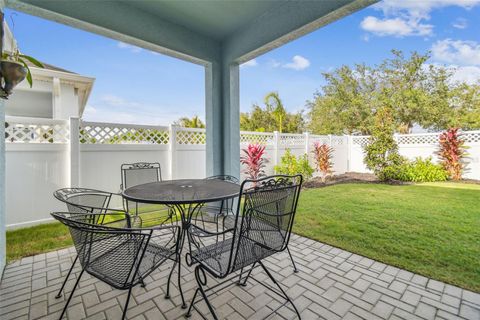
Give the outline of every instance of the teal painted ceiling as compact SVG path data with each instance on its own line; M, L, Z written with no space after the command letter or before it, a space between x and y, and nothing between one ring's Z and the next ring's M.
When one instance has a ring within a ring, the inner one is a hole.
M241 63L258 55L281 45L364 7L377 0L155 0L4 0L7 6L14 9L108 36L119 40L198 63L223 59Z
M135 1L121 1L132 7L133 6L142 11L148 12L168 21L196 31L206 36L219 40L223 39L259 17L273 7L282 5L286 0L240 1L208 1L210 0L196 1L189 0L183 1L164 1L139 0Z

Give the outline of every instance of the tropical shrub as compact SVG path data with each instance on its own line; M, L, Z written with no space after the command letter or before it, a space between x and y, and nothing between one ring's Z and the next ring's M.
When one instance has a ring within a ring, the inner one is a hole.
M247 148L241 149L244 155L240 157L240 163L246 166L246 169L242 172L250 179L257 179L265 176L264 167L265 169L265 163L269 160L263 158L265 150L265 146L258 144L249 144Z
M463 159L466 154L466 150L465 141L461 137L458 131L458 128L450 128L445 132L440 135L439 140L440 148L437 153L443 167L447 172L450 178L454 180L461 180L462 176L465 166Z
M385 170L390 167L401 165L405 160L399 153L397 144L394 137L395 123L391 114L391 111L387 108L383 108L377 111L374 122L375 122L368 144L364 149L364 161L368 169L372 170L377 177L381 180L388 180L388 178L385 174Z
M390 166L385 169L383 173L387 181L388 180L396 180L410 182L423 182L446 181L448 178L448 174L441 164L434 164L431 157L424 159L419 157L412 161L404 161L402 164L394 166Z
M292 175L301 174L306 181L311 178L313 174L314 170L310 165L308 159L308 155L306 154L298 157L298 158L294 156L288 148L284 154L281 158L281 164L274 166L276 173L281 174Z
M325 182L327 175L331 175L333 166L333 153L334 149L326 144L323 144L319 142L315 142L313 151L316 165L316 170L320 172L321 176L322 182Z

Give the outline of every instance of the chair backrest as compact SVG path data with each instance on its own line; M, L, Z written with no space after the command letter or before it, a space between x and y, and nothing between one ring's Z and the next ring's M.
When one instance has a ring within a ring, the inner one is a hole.
M117 288L128 288L139 277L137 272L147 245L151 235L151 230L113 228L102 225L91 223L91 218L93 214L80 214L64 213L59 212L50 214L56 219L68 227L82 267L88 272L99 279Z
M235 270L245 265L248 261L254 262L257 257L264 257L285 250L289 241L303 179L301 175L290 176L282 175L276 175L257 180L245 180L242 184L234 231L232 247L232 254L233 263L230 269Z
M160 163L156 163L138 162L139 163L126 164L122 164L121 169L121 180L122 182L121 187L122 191L130 187L141 184L159 181L162 181L161 172L161 168Z
M215 175L206 178L207 180L216 179L230 182L238 184L239 183L239 179L233 176L229 175Z
M71 213L100 213L105 212L109 205L111 198L112 194L111 193L93 189L85 188L65 188L54 191L54 197L60 201L64 202L67 206L68 211Z

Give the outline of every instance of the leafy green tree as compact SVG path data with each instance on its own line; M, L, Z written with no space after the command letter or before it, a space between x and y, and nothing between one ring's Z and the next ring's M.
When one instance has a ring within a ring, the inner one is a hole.
M267 112L268 112L275 118L277 125L278 130L280 133L282 132L283 124L285 118L287 113L280 98L278 94L278 92L270 92L270 93L266 95L264 99L264 104L265 102Z
M197 115L196 115L191 118L191 119L187 117L183 117L178 120L179 121L174 122L174 124L182 127L189 128L205 128L205 125Z
M389 108L380 108L375 116L374 124L368 145L364 149L364 161L368 169L372 170L380 180L384 180L389 179L385 172L391 167L399 166L404 160L399 153L397 144L394 137L395 127L395 123L392 112Z
M264 109L258 105L254 104L251 111L248 113L240 113L240 126L241 130L263 132L271 132L275 131L291 133L301 133L304 128L304 120L301 112L295 113L291 113L287 112L277 92L271 92L266 95L264 99L265 105Z
M308 116L310 120L309 129L313 132L319 134L368 134L372 123L372 116L377 104L376 96L378 91L378 78L374 69L362 64L356 64L354 70L347 66L343 66L332 72L323 74L327 83L314 95L314 101L308 101L307 106L310 111Z
M453 81L453 70L440 66L428 65L429 53L423 55L415 52L407 57L400 51L392 50L393 57L385 60L379 65L372 67L357 63L354 67L343 66L331 72L322 74L327 82L314 96L313 100L307 102L309 123L308 127L311 132L319 134L370 134L374 128L373 119L377 109L386 107L391 110L396 133L409 133L415 124L430 130L443 130L453 126L468 129L480 128L480 116L479 109L480 85L469 85Z

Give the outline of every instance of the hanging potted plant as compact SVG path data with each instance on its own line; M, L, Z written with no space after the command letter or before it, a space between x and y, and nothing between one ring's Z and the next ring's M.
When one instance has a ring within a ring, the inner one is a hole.
M31 88L33 83L32 76L27 61L38 67L43 68L43 64L34 58L20 53L18 49L14 49L14 52L2 52L2 58L0 71L3 79L2 86L3 91L8 95L10 94L15 86L26 78Z

